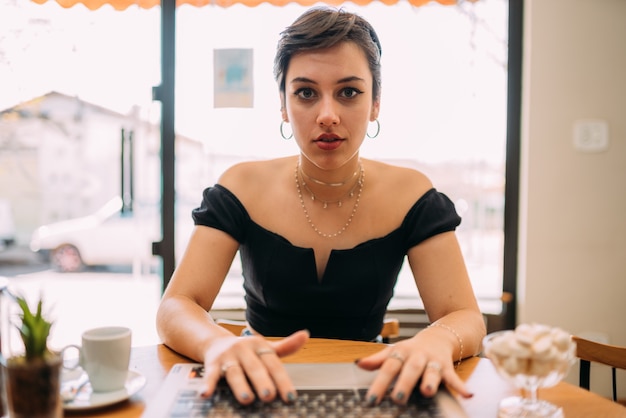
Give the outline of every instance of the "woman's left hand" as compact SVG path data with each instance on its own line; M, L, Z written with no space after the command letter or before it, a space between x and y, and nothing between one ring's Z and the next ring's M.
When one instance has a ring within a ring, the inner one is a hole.
M421 377L419 389L425 397L433 397L437 392L439 385L443 382L462 396L468 398L474 396L467 389L464 383L456 373L450 348L441 345L441 341L424 333L420 333L410 339L389 346L377 353L357 361L357 365L366 370L379 370L366 396L366 401L372 405L377 404L383 399L389 387L394 386L389 396L396 404L406 404L417 383Z

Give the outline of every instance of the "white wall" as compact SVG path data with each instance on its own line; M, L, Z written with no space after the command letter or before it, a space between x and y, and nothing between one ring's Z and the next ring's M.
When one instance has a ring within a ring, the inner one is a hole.
M522 175L518 322L541 322L563 327L573 333L599 332L608 337L610 343L626 346L626 0L525 0L523 86ZM573 147L573 127L576 120L590 118L608 122L610 143L606 152L582 153ZM618 384L619 396L626 399L626 376L620 372ZM574 372L567 379L575 382Z

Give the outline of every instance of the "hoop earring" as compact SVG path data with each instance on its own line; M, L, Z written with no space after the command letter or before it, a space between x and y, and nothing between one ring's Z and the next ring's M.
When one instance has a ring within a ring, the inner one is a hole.
M369 132L370 131L366 132L367 137L372 139L377 137L379 135L381 127L379 122L378 119L375 119L376 127L376 131L374 134L370 134Z
M281 135L284 140L288 140L292 138L293 138L293 130L289 135L285 135L284 130L284 126L286 122L285 120L281 121L279 129Z

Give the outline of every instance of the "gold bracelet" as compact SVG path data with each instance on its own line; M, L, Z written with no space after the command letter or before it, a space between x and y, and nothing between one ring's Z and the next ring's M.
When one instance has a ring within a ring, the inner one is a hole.
M456 368L460 365L463 359L463 354L464 348L463 341L459 334L451 327L445 324L437 322L435 322L431 324L427 327L437 326L445 329L449 331L455 335L459 343L460 349L459 359L455 367Z

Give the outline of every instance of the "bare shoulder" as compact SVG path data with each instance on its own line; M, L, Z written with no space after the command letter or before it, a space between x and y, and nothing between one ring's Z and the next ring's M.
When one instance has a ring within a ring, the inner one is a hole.
M295 161L294 157L284 157L284 158L248 161L235 164L226 170L219 178L218 183L228 189L242 200L254 199L259 193L267 193L268 187L277 183L278 179L284 178L284 174L292 165L295 170Z
M376 235L380 236L399 227L411 209L421 197L433 187L432 183L426 175L417 169L373 160L362 159L365 172L365 191L361 199L363 208L368 222L377 228Z
M431 180L422 172L414 168L396 165L373 160L366 160L372 175L367 177L369 181L371 178L378 183L380 187L385 189L389 193L400 196L404 196L410 201L415 201L433 187Z

